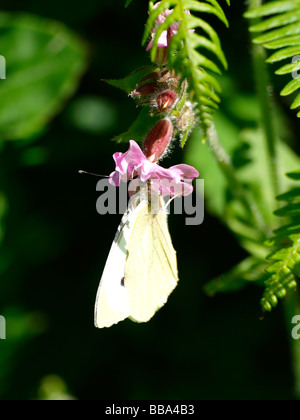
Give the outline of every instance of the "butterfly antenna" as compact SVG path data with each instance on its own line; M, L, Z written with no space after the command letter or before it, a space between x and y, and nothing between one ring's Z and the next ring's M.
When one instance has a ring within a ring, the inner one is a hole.
M98 177L103 178L110 178L111 176L104 175L92 173L82 170L79 170L78 173L80 174L84 174Z

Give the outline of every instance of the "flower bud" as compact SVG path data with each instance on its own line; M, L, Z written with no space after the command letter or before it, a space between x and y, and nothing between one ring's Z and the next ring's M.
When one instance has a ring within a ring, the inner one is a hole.
M157 83L152 82L154 83L147 83L143 85L138 87L133 91L132 90L131 96L138 97L148 97L154 94L158 87L157 84Z
M160 76L160 74L157 70L156 72L152 72L148 74L142 78L141 79L139 83L145 82L148 81L152 79L153 80L158 80Z
M173 131L173 127L171 122L167 119L163 119L158 122L150 132L147 137L144 144L144 153L147 159L153 162L157 162L159 159L165 152L172 138Z
M194 126L195 118L193 110L192 105L190 102L186 102L185 106L183 108L180 112L177 118L177 125L178 129L182 132L184 132Z
M159 66L165 66L168 62L168 57L169 47L173 37L178 33L178 30L181 24L181 22L174 21L169 27L169 28L162 31L157 41L157 48L156 52L155 61ZM155 37L158 30L160 26L164 24L169 15L170 15L175 11L172 9L166 9L156 18L154 26L151 30L151 39L147 47L147 51L151 50L153 46ZM153 6L154 10L160 5L160 1ZM185 10L185 13L190 14L190 10ZM190 32L194 32L195 30L191 28Z
M160 66L165 66L168 62L168 54L169 48L167 47L158 47L156 53L155 59L155 63L159 65Z
M165 82L170 83L170 81L178 82L177 83L177 87L181 77L182 76L178 75L176 76L175 72L168 69L166 70L165 70L160 73L160 78L159 76L158 82L162 83Z
M165 112L171 109L173 106L177 98L177 96L176 92L169 90L165 90L157 96L156 103L157 101L157 106L160 112Z

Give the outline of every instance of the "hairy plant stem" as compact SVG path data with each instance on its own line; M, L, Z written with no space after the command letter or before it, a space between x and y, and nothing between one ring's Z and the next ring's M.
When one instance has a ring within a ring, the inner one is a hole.
M224 149L219 140L218 135L213 124L208 132L207 140L211 151L224 175L233 194L238 198L245 208L245 209L249 211L252 217L252 221L257 227L264 235L269 235L269 229L264 220L260 212L251 196L250 197L245 187L241 184L236 175L236 173L230 158L227 153Z
M270 174L272 183L274 200L274 211L276 208L276 198L280 192L280 177L278 161L278 139L275 129L273 107L274 109L274 104L272 100L272 86L270 85L269 76L266 63L266 53L264 47L253 43L253 55L252 53L254 71L256 79L256 88L259 101L261 116L261 122L264 133L268 155ZM248 10L262 6L262 0L250 0L249 3Z
M273 110L273 103L271 94L272 90L270 85L266 63L266 53L262 46L253 44L253 62L256 79L257 92L261 110L262 124L265 136L267 149L269 158L269 165L272 182L274 199L274 208L276 205L276 197L280 192L280 182L281 176L279 171L278 158L278 139L275 128ZM294 389L295 397L300 401L300 340L293 340L290 334L292 323L291 325L292 318L296 315L300 315L300 297L299 293L289 294L284 305L287 330L289 336L291 359L292 357L292 366L294 377ZM262 6L262 0L250 0L248 10Z

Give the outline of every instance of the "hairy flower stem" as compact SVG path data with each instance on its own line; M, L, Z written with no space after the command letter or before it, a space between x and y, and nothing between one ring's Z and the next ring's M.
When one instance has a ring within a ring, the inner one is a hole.
M266 61L266 54L263 46L253 44L253 65L256 78L256 88L260 107L262 128L263 128L265 138L269 161L270 174L273 188L274 204L274 211L276 206L276 202L275 198L280 194L280 177L278 161L278 139L275 128L273 108L274 108L274 104L272 100L272 87L270 84ZM248 10L250 10L262 6L262 0L250 0L249 3Z
M213 124L209 130L207 139L210 149L225 177L231 190L233 195L241 201L246 210L248 210L252 218L252 221L257 227L264 237L268 236L270 234L269 229L262 216L254 201L249 195L247 191L244 187L240 182L236 176L235 170L233 166L230 158L227 153L224 149L219 140L218 135Z

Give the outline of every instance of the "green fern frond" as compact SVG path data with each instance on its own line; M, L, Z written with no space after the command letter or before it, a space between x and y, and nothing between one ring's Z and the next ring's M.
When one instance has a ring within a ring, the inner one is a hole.
M292 62L278 69L275 73L279 75L291 74L293 78L285 87L281 92L281 96L287 96L294 93L299 90L300 86L300 61L300 0L282 0L278 1L271 1L258 8L251 10L244 15L250 19L256 19L265 18L264 20L251 26L249 30L253 33L262 33L257 37L253 39L254 43L263 45L266 49L277 50L268 58L267 62L272 63L277 63L287 59L292 59ZM300 95L299 93L291 105L291 109L296 109L300 107ZM296 115L300 118L300 112Z
M226 293L240 290L250 283L256 283L263 284L267 277L267 275L265 271L267 264L265 260L261 260L253 256L249 256L241 262L236 266L224 274L212 280L204 286L204 290L207 295L212 297L219 293Z
M295 187L288 192L278 197L278 200L286 202L285 206L274 212L277 216L286 218L287 222L284 226L275 231L275 235L268 244L276 249L268 258L272 263L266 270L269 276L265 282L266 288L261 302L264 310L269 311L278 304L278 298L284 298L289 290L295 290L297 286L296 278L300 276L300 187ZM288 175L292 179L298 179L299 171Z
M156 32L153 46L151 50L151 59L155 61L158 40L163 31L167 30L173 22L180 22L177 33L173 38L169 50L169 67L181 75L182 80L187 79L189 83L189 88L193 95L193 101L197 103L198 115L203 130L206 135L212 121L212 115L220 100L218 93L222 90L217 80L210 72L217 74L221 74L221 70L212 57L216 58L225 69L227 69L227 64L218 35L212 27L202 16L204 14L210 14L214 15L219 19L228 27L228 22L224 13L217 0L196 1L194 0L161 0L160 4L157 8L153 8L153 2L150 2L150 9L143 40L144 45L150 36L152 28L155 28L155 21L161 13L167 9L173 9L173 11L159 27ZM204 50L210 53L204 55ZM230 1L226 0L227 4L230 5ZM189 10L190 14L185 12ZM200 16L196 15L200 12Z

